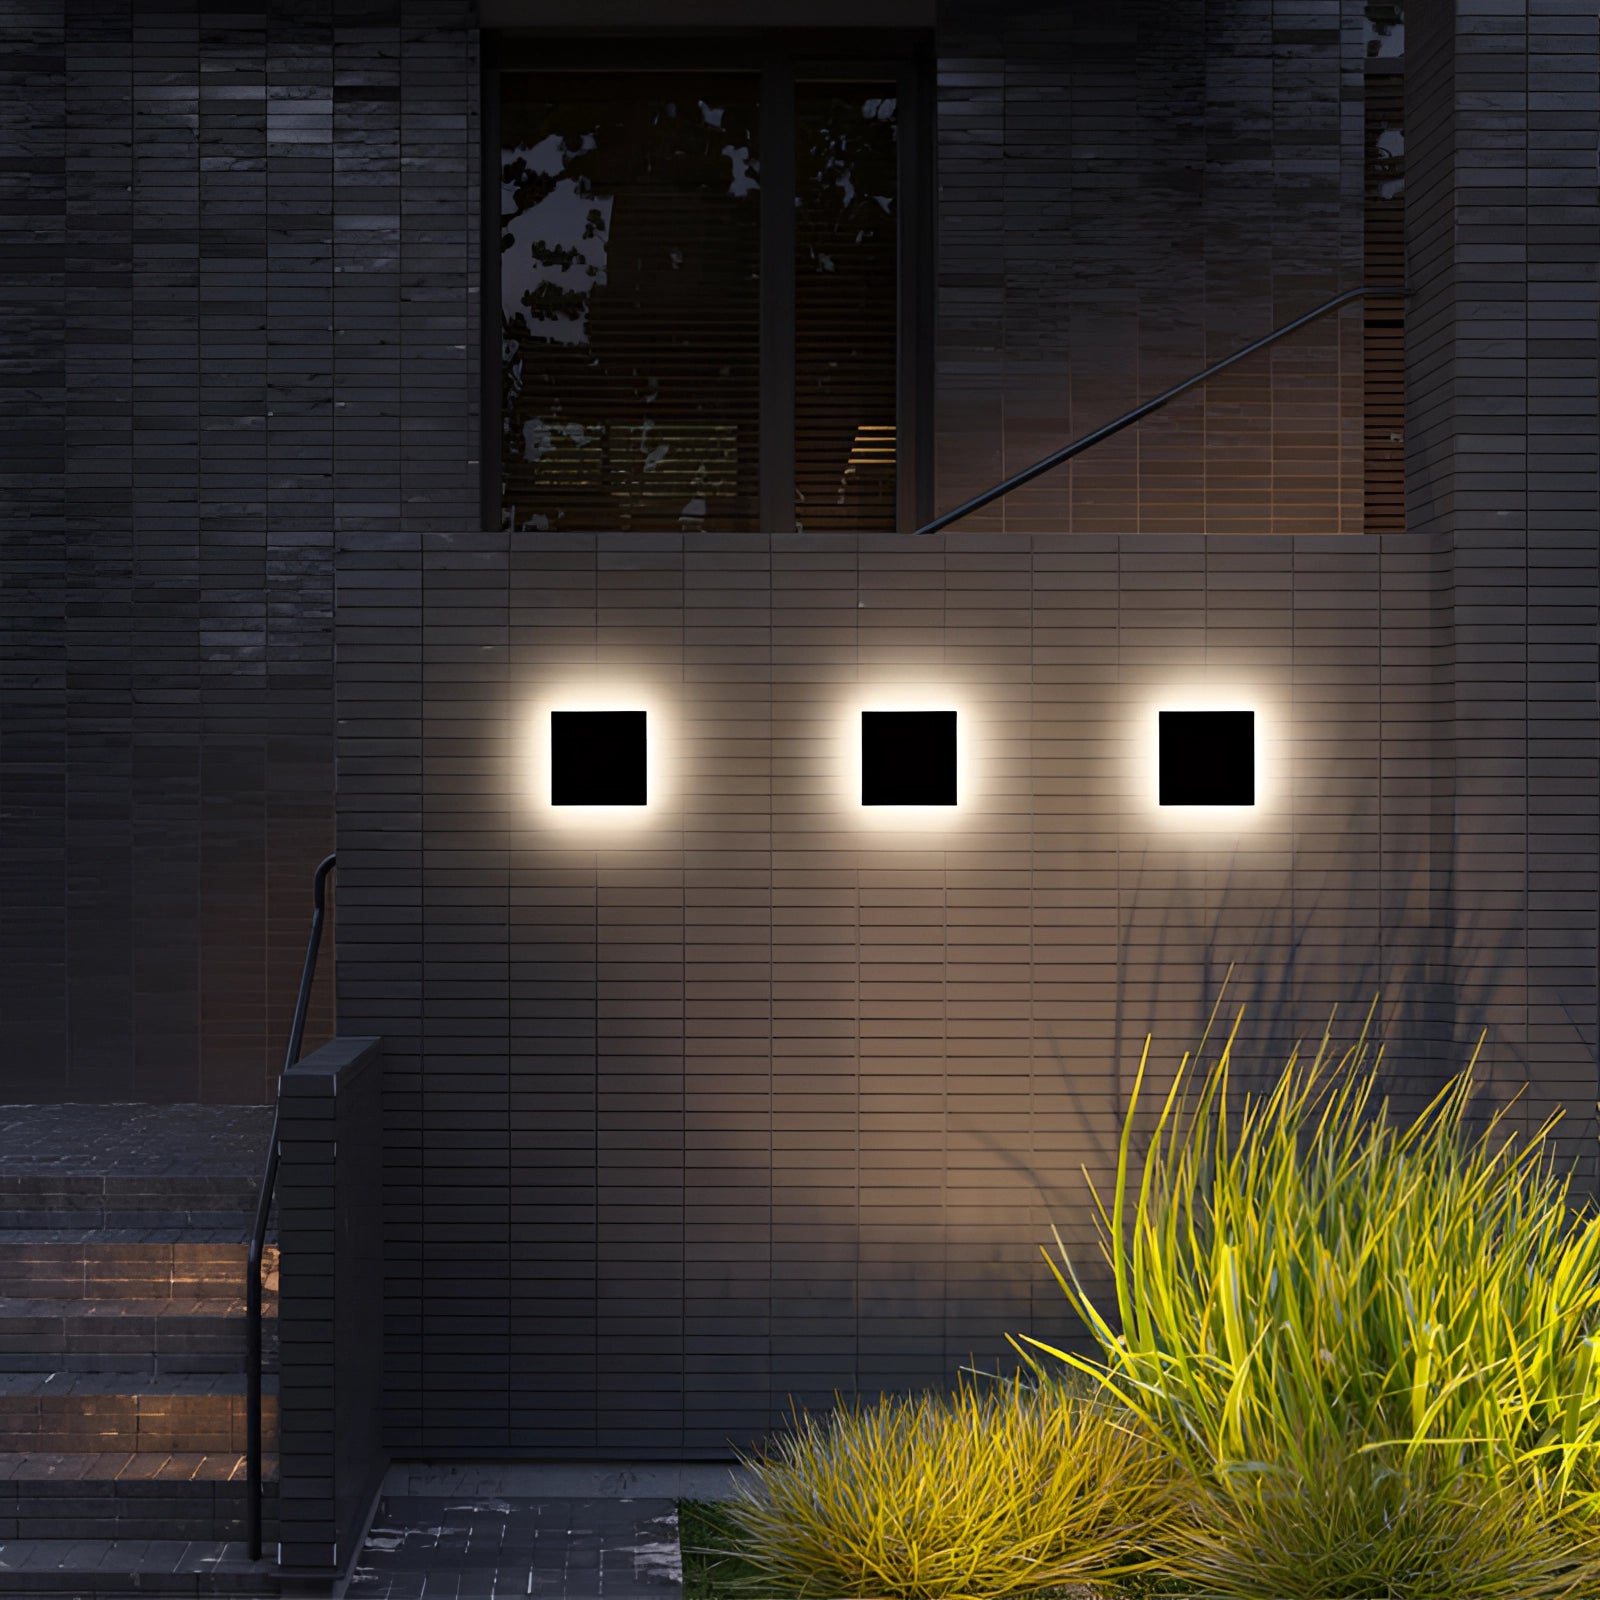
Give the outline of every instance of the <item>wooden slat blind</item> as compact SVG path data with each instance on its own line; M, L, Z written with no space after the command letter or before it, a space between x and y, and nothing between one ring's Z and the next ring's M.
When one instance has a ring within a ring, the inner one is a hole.
M1404 302L1372 299L1365 302L1364 355L1364 527L1368 533L1400 533L1405 527L1404 478ZM1400 285L1405 281L1403 75L1395 70L1368 70L1365 80L1365 283Z
M748 531L758 520L759 327L758 75L729 73L517 73L503 75L501 99L502 520L510 529Z
M897 127L893 83L801 83L796 88L795 391L796 526L802 531L893 531L896 514Z

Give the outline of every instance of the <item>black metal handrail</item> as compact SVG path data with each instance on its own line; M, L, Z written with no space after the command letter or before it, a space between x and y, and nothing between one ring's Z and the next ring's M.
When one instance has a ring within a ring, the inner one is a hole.
M1227 368L1342 306L1364 297L1404 297L1409 291L1397 286L1366 286L1346 291L1245 346L1193 376L1046 457L916 530L914 536L930 535L940 531L1137 422Z
M248 1259L246 1290L247 1532L250 1560L259 1561L262 1553L262 1300L261 1269L269 1217L279 1165L279 1121L281 1110L281 1075L268 1152L261 1185ZM325 915L327 880L336 863L336 854L330 854L316 866L313 883L313 916L284 1063L285 1073L299 1061Z

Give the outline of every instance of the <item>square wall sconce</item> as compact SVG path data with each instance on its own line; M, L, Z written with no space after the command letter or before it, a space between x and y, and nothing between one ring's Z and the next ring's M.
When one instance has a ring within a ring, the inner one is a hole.
M957 713L952 710L885 711L861 712L861 805L866 806L955 806L957 802Z
M645 806L648 800L647 713L641 710L612 711L553 711L550 715L550 801L553 806Z
M1246 807L1255 805L1255 712L1248 710L1161 710L1158 725L1158 804L1163 807Z

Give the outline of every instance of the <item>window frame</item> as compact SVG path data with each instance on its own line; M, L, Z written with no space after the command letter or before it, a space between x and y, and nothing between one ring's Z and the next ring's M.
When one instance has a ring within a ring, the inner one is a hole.
M759 365L759 517L761 533L795 532L795 282L794 239L795 85L801 82L894 81L899 95L896 358L896 531L910 533L932 514L934 151L931 35L923 31L863 29L748 32L612 32L580 37L522 29L483 33L481 57L482 152L480 313L481 513L485 530L501 528L502 458L500 316L500 75L525 71L620 73L670 69L758 73L762 148Z

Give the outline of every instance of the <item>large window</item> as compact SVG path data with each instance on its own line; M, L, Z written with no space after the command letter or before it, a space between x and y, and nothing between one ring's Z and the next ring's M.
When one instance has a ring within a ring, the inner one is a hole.
M918 513L927 383L918 381L919 280L918 93L909 51L831 61L776 48L675 59L625 44L563 50L504 43L490 75L497 124L492 134L500 308L490 513L513 531L875 531L913 525Z

